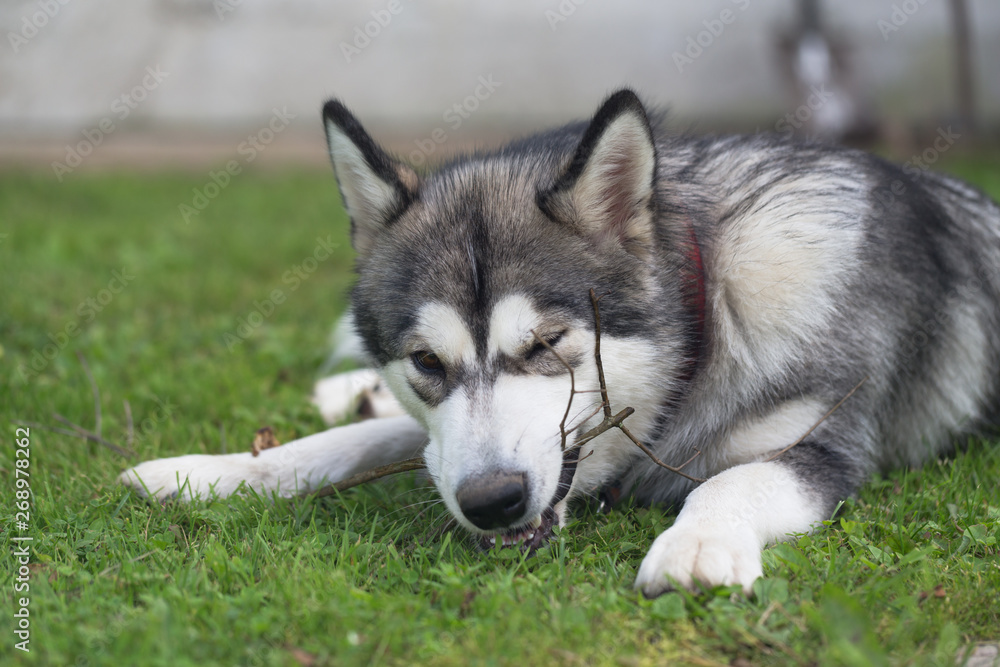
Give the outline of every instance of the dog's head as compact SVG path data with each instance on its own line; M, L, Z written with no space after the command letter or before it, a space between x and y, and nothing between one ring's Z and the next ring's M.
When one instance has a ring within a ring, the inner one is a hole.
M396 397L426 428L431 438L424 459L448 508L463 526L483 536L537 544L546 536L553 519L558 520L571 476L564 475L563 432L579 427L566 442L601 419L594 352L594 313L588 290L602 294L603 353L611 394L652 416L681 360L679 320L671 321L671 307L657 307L658 317L650 316L649 302L677 299L665 291L652 258L656 245L670 242L657 227L656 148L646 110L633 92L625 90L610 96L590 122L526 139L497 151L460 158L429 175L420 175L382 150L341 102L329 101L322 110L331 157L350 224L359 275L352 297L358 332ZM626 455L604 445L579 466L572 492L591 492ZM567 366L574 369L577 393L567 414L572 382Z

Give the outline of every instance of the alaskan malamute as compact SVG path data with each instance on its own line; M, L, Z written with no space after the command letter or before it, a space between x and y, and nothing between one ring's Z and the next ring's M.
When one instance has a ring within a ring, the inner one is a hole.
M384 152L339 101L328 101L322 114L357 256L352 319L367 359L406 413L336 428L260 453L185 456L146 462L122 474L123 481L158 497L233 494L242 485L287 496L345 478L359 471L422 453L431 477L455 520L480 538L538 548L573 501L620 489L647 503L684 502L674 524L654 541L639 569L635 586L650 597L676 586L741 585L746 592L761 574L761 548L823 521L874 472L894 466L918 464L947 450L957 435L974 432L997 417L1000 370L1000 209L990 198L956 179L891 164L861 152L762 135L696 138L669 134L630 89L609 96L591 119L452 160L433 173L421 174ZM625 426L657 456L701 483L656 465L616 428L576 449L572 439L601 421L591 289L600 297L603 365L611 406L636 410ZM333 414L360 390L347 389L353 377L321 384L320 407ZM560 428L571 390L570 366L577 389L566 427ZM371 411L391 414L394 402L382 398ZM823 418L862 381L856 393ZM339 385L349 396L330 396Z

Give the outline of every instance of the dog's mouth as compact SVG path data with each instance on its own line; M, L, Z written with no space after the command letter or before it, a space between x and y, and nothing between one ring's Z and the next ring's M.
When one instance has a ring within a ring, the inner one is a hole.
M575 446L566 450L563 455L563 463L555 494L547 508L539 515L525 525L491 534L483 535L478 543L486 551L493 549L499 540L501 547L519 547L532 553L547 543L552 534L552 528L557 522L557 516L554 507L565 499L571 487L579 457L579 448Z
M523 526L498 532L494 534L480 536L479 545L485 550L492 550L499 543L502 548L515 547L533 552L546 544L551 536L553 527L556 523L556 513L551 505L534 519Z

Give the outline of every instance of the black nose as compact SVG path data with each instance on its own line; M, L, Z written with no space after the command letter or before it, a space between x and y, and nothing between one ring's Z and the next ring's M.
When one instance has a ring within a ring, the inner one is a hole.
M507 527L515 523L525 515L528 495L525 473L492 473L467 478L459 487L456 495L461 511L471 523L483 530L490 530Z

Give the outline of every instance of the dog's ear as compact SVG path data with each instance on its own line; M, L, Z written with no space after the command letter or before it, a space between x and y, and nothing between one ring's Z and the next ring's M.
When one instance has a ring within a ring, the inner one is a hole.
M360 257L367 255L374 241L384 228L403 212L418 196L419 179L411 168L393 159L380 148L351 113L338 100L330 100L323 106L323 118L331 159L345 207L351 219L351 242Z
M570 225L600 248L615 242L639 258L646 258L652 246L654 189L657 167L656 149L649 119L642 103L633 91L625 89L612 94L597 111L567 167L551 188L539 192L537 202L542 211L553 220Z

